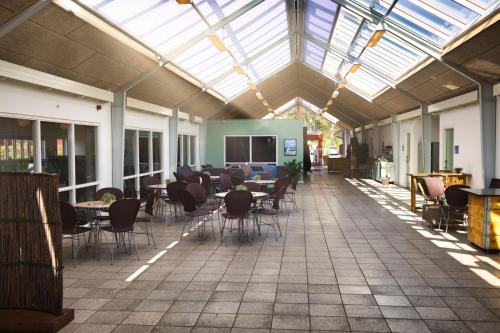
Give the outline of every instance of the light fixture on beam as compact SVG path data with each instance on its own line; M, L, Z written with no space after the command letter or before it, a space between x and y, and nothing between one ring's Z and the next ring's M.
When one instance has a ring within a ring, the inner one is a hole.
M221 52L223 52L227 51L227 49L222 41L215 33L212 33L207 35L208 38L214 46L215 47Z
M233 65L233 68L237 74L241 75L245 75L246 73L242 66L238 64L234 64L236 65Z
M358 62L354 62L356 63L353 63L349 71L349 73L354 74L361 66L362 65Z
M264 98L260 92L256 92L256 95L257 99L261 100L265 99Z
M191 4L191 0L176 0L177 3L183 5Z
M273 112L273 109L271 108L266 109L270 112Z
M337 85L338 89L340 89L345 88L347 85L347 81L340 81L342 82L338 83L338 87Z
M331 98L333 99L337 98L340 92L337 90L335 90L332 94Z
M335 76L335 78L339 80L340 81L344 80L343 79L342 75L339 73L338 72Z
M248 88L252 90L256 90L257 88L256 84L252 82L248 82L247 84Z
M333 101L332 99L329 99L326 104L328 106L332 105Z
M382 23L378 25L375 31L371 37L368 41L366 47L375 47L386 32L385 25Z
M263 105L267 107L269 107L269 105L267 101L265 100L263 100Z

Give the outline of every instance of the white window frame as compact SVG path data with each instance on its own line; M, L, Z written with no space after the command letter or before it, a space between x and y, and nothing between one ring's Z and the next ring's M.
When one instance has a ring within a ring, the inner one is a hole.
M244 164L249 163L256 165L267 165L272 164L279 165L279 136L275 134L264 135L262 134L256 135L243 134L239 135L224 135L224 141L223 145L224 153L224 166L235 164ZM275 137L276 143L276 161L260 162L252 162L252 137ZM248 137L249 141L249 160L251 161L245 162L228 162L226 159L226 137Z
M156 130L137 128L132 128L126 127L123 131L129 130L135 132L135 142L134 161L135 171L133 175L123 176L122 179L122 183L126 180L135 179L134 189L138 197L140 196L140 178L146 176L153 176L160 173L160 178L162 183L164 179L165 166L163 162L163 137L164 133L160 130ZM138 171L140 170L139 165L139 132L148 132L148 159L149 167L147 172L141 173ZM159 142L160 146L160 155L159 157L161 166L159 170L153 170L153 133L157 133L160 134L160 138ZM123 143L125 148L125 134Z
M191 167L196 167L197 163L197 154L199 150L197 152L197 136L192 134L178 133L177 139L179 143L177 148L179 153L179 161L177 161L179 166L187 165ZM184 151L184 136L188 137L187 157L185 160ZM191 144L193 140L194 142L193 146L195 150L194 155L194 160L191 160ZM185 164L182 162L186 161L187 163Z

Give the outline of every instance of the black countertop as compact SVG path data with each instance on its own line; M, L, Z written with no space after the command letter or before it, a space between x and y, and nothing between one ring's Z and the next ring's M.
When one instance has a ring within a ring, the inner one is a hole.
M478 188L463 188L460 190L462 190L471 194L473 194L479 196L500 196L500 189L494 189L486 188L482 189Z

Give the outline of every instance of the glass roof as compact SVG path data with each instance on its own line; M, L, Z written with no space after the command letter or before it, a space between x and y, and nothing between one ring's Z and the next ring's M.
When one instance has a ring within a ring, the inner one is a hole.
M340 120L327 112L322 113L320 108L304 99L299 97L296 97L279 107L275 109L273 113L266 114L262 119L272 119L275 115L277 116L289 110L295 106L299 104L303 106L307 109L315 113L320 115L324 118L332 123L336 124Z
M233 99L248 89L247 81L258 83L291 63L290 38L288 31L288 20L285 0L248 1L242 0L194 0L188 5L181 5L172 0L79 0L83 4L88 6L143 42L169 61L201 82L204 88L211 88L228 100ZM206 37L210 34L216 35L227 51L220 51L214 43ZM243 69L243 73L235 73L234 66L238 65Z
M191 4L181 5L174 0L78 0L83 4L94 10L144 43L174 65L200 82L203 88L214 90L228 101L247 91L249 82L259 83L293 62L292 50L296 39L295 32L298 22L289 22L286 0L191 0ZM370 101L388 88L396 85L401 78L429 57L423 50L440 50L479 20L500 7L499 0L306 0L304 10L304 40L302 61L308 66L337 82L343 79L347 82L347 88ZM384 23L386 32L374 47L365 47L374 34L380 22ZM219 45L206 37L214 34L218 37ZM355 62L362 66L356 71L349 71ZM221 45L227 51L220 51Z
M370 101L390 86L397 84L398 80L426 59L428 55L415 46L414 42L442 50L447 44L480 19L500 7L500 1L490 0L397 0L353 0L347 2L346 7L338 5L333 1L306 1L305 22L304 63L335 80L338 72L348 83L346 87ZM377 28L378 21L372 19L370 15L383 19L386 24L391 24L414 36L414 41L405 41L390 30L384 34L375 47L365 47ZM353 73L348 73L354 61L361 64L361 69ZM323 18L323 29L307 23L316 21L319 17ZM332 28L329 40L324 39L328 35L324 30L328 26ZM371 13L368 17L359 8ZM334 17L323 14L327 13L336 13Z

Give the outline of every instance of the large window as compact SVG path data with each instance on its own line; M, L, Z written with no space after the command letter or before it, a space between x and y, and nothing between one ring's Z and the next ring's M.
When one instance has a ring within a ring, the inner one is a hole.
M138 130L126 129L124 143L124 166L123 189L126 196L130 197L139 195L140 198L146 198L147 190L144 186L143 181L144 177L152 175L162 181L163 169L161 161L162 152L161 147L162 133L143 130Z
M34 171L33 156L33 124L32 120L3 118L0 117L0 172L27 172Z
M196 136L181 134L178 135L177 164L178 166L187 165L192 166L192 167L196 166L196 155L197 151L196 146Z
M60 200L75 202L92 199L98 184L97 172L96 143L97 127L80 124L21 119L0 117L0 172L43 172L59 175L59 194ZM34 148L39 146L39 150Z
M277 137L275 136L255 135L257 136L225 136L225 164L250 163L277 164Z

